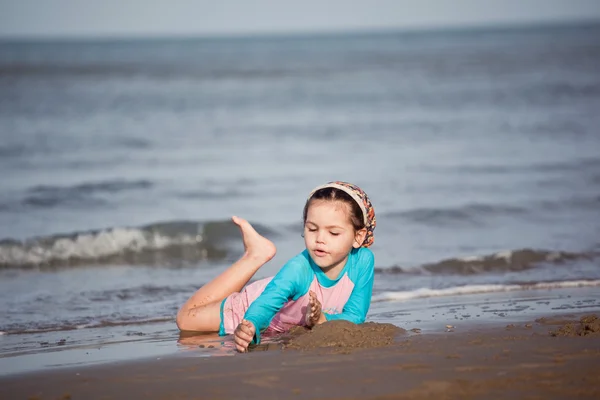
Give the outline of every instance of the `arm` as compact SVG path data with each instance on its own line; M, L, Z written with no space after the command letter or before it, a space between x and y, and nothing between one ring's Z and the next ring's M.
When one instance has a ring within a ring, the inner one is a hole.
M296 300L307 292L311 281L311 271L303 256L299 255L291 260L280 270L266 287L263 292L249 307L244 317L245 320L251 322L255 328L254 343L260 343L260 332L267 328L273 318L285 304L290 300Z
M356 276L355 281L349 273L349 277L354 281L355 285L350 297L343 309L342 313L338 314L331 314L323 313L326 320L336 320L343 319L358 324L364 322L371 303L372 291L374 279L374 255L369 249L362 249L357 256L356 264L354 266L356 272L352 274Z

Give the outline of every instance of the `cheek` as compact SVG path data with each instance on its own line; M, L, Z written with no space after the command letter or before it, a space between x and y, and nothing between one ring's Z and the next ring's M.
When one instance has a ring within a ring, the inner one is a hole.
M305 243L307 244L309 243L313 243L316 239L316 232L312 231L310 231L307 229L305 229L303 234Z
M353 235L345 235L342 237L340 236L335 239L336 246L339 250L341 252L347 252L353 245L355 240Z

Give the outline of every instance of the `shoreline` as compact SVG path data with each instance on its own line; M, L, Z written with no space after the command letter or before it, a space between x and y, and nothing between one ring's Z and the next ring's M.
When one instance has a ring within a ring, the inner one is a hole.
M0 378L35 372L43 373L75 367L82 368L126 362L140 362L150 359L185 356L191 353L200 357L231 356L235 355L231 337L220 337L215 334L180 334L173 323L165 322L154 325L129 326L36 334L0 336L0 341L3 351L0 355ZM561 289L467 295L373 303L367 321L393 324L404 329L426 335L445 333L445 325L453 325L456 332L464 332L508 324L518 325L533 321L541 317L553 318L568 313L595 313L600 315L600 294L594 288L567 288Z
M492 398L520 398L529 394L546 398L594 398L600 395L600 328L587 336L553 337L549 333L578 320L588 312L541 317L526 323L501 323L484 326L472 326L464 330L450 328L441 333L399 335L390 346L344 351L339 348L323 348L307 351L275 349L266 345L249 353L223 357L208 357L201 355L207 351L219 352L218 348L184 352L169 356L33 372L0 377L0 397L37 399L80 398L194 398L365 398L468 398L472 396Z

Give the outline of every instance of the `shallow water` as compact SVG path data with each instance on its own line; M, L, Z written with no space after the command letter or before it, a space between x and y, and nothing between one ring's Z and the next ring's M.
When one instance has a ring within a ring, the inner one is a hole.
M379 310L379 300L391 300L397 312L416 298L418 307L441 296L490 292L506 295L507 291L580 286L589 292L599 285L600 207L600 113L600 26L581 27L282 38L159 40L88 42L0 43L0 326L0 356L40 350L39 342L58 340L67 333L75 343L98 344L113 332L119 339L140 329L151 336L173 331L173 315L187 296L242 254L238 231L227 219L232 215L245 216L278 245L278 256L257 274L257 279L275 273L285 261L302 250L301 213L306 195L314 186L330 180L349 180L364 188L374 203L378 222L373 249L378 270L370 319L407 323Z
M31 371L57 368L74 367L144 358L177 357L212 357L233 356L237 354L231 336L220 337L215 334L191 334L181 335L175 326L174 320L145 324L106 326L82 329L74 331L56 331L0 336L3 352L0 356L0 375L14 374ZM585 287L546 290L538 289L497 293L483 293L454 296L443 296L397 301L373 302L367 319L373 322L390 323L407 330L396 339L416 334L462 333L491 326L500 327L530 323L540 315L560 315L591 314L600 312L600 292L596 288ZM280 348L281 337L263 335L263 344L257 350Z

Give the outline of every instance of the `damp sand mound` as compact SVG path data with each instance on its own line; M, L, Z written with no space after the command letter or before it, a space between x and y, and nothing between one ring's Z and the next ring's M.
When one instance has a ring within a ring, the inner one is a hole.
M332 350L335 352L347 352L351 350L376 348L388 346L393 344L396 337L406 332L405 330L394 325L385 323L378 323L370 322L358 325L345 320L338 320L324 323L316 326L311 330L300 328L290 332L291 337L285 348L305 351L309 350L326 349Z
M600 336L600 319L595 315L582 316L578 322L566 323L555 330L550 332L550 336L561 337L572 337L595 336Z

